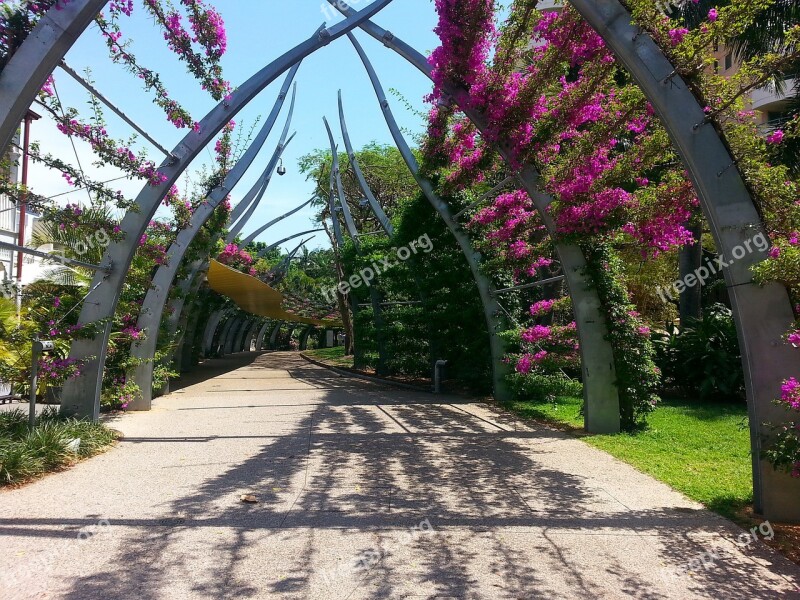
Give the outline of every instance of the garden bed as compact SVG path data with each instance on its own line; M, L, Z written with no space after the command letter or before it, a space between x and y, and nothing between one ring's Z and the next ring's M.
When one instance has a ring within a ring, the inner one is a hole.
M21 485L51 472L59 471L72 466L82 460L106 451L115 443L118 434L104 425L71 419L62 418L56 409L46 408L37 419L37 426L32 432L28 429L28 413L20 409L0 413L0 487Z

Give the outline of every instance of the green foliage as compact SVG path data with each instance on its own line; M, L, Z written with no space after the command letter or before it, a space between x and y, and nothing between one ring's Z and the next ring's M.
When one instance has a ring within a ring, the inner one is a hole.
M581 397L583 388L581 381L567 377L562 372L550 373L533 372L527 374L513 373L508 377L516 398L520 401L543 401L562 396L568 396Z
M394 213L395 237L391 241L381 236L365 238L360 254L349 246L343 257L347 273L354 273L384 257L396 259L396 249L409 245L427 235L433 246L433 251L414 254L411 259L384 272L375 283L384 302L422 302L416 305L386 306L383 312L387 353L386 364L389 373L428 378L432 376L434 361L441 359L448 360L447 375L478 391L489 391L491 383L491 367L484 314L472 274L460 248L442 220L421 193L399 202ZM363 357L368 366L377 367L377 340L371 309L365 308L356 320L356 340L365 344ZM370 290L363 286L352 291L359 303L370 303Z
M627 432L642 426L648 413L652 412L658 400L655 392L659 384L659 372L654 362L654 350L649 337L649 330L640 319L629 299L622 274L621 261L608 245L584 246L583 250L587 260L587 272L597 291L609 328L608 338L611 344L614 357L620 401L621 427Z
M685 397L698 397L703 400L736 399L744 399L744 379L736 329L730 309L720 304L714 304L705 309L702 319L688 321L681 332L672 325L668 331L654 333L653 342L656 352L656 361L663 374L665 385L681 390Z
M38 417L37 426L32 432L28 427L28 415L21 410L0 412L0 486L18 484L40 476L48 472L69 466L78 460L98 454L108 448L116 438L116 434L104 425L71 419L62 418L55 409L48 408ZM77 450L70 448L79 439Z

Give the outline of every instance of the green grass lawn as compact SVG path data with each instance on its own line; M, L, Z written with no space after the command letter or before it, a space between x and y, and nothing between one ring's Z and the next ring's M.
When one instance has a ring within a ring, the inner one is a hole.
M737 512L752 501L752 479L750 457L750 445L746 407L726 404L703 404L685 401L665 401L649 416L647 429L634 434L588 435L582 438L585 442L605 451L664 482L711 509L729 518L737 518ZM561 398L555 403L514 402L507 406L521 416L577 428L584 426L580 411L582 401L577 398Z
M36 428L31 432L28 427L28 413L22 410L0 412L0 486L21 484L41 476L48 472L59 470L71 465L80 460L97 454L109 448L117 438L116 433L103 425L59 417L57 409L48 408L38 417Z
M344 356L344 346L340 346L332 348L326 348L304 351L303 353L312 358L319 361L333 366L349 368L353 368L353 356Z

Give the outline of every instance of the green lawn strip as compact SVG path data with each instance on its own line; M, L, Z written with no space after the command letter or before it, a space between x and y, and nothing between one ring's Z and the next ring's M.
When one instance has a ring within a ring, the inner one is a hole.
M116 440L116 433L104 425L71 419L64 419L59 416L57 409L48 408L38 417L36 428L31 432L28 428L28 416L26 411L18 410L0 413L0 486L18 485L42 476L47 473L65 468L82 459L93 456L108 449Z
M344 346L339 347L319 349L303 351L303 353L311 358L332 366L348 368L353 368L353 356L344 356Z
M752 502L752 476L749 450L750 446L746 407L721 404L703 404L680 401L668 401L663 403L649 416L647 429L633 434L599 435L582 435L582 440L651 475L718 513L735 520L741 520L737 513L746 505ZM560 426L579 429L584 424L580 415L581 400L577 398L560 398L554 403L514 402L508 407L521 416L542 420Z

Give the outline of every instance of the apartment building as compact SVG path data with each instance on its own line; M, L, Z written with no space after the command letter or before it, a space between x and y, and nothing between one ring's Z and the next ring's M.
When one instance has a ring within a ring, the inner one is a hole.
M0 241L17 245L19 240L20 212L19 208L9 197L0 194ZM17 278L17 253L7 248L0 248L0 285L6 286ZM9 151L9 181L16 183L20 182L21 172L21 158L22 152L19 134L14 140ZM38 216L35 212L26 211L24 245L28 246L31 241L31 234ZM23 274L25 266L34 264L33 258L29 256L23 256ZM38 119L39 116L31 112L31 119Z

